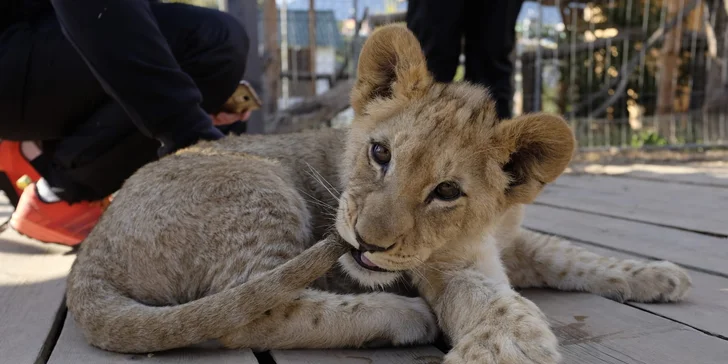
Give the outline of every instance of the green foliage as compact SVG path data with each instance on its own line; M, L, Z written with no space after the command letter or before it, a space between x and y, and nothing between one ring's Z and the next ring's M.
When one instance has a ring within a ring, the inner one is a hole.
M558 87L547 87L543 89L541 100L542 111L552 113L560 113L558 101L561 96L559 93Z
M603 29L616 28L621 37L603 46L585 50L561 60L560 65L560 82L570 86L568 92L561 97L566 98L560 104L566 114L575 106L586 102L587 98L600 90L611 81L625 76L620 74L621 67L641 50L643 42L621 35L629 31L642 30L643 23L647 17L647 36L660 27L662 12L662 3L658 1L647 2L636 0L617 0L592 3L603 21L594 24L584 23L594 34ZM615 119L628 118L627 103L636 103L644 107L646 116L653 114L656 104L659 53L648 51L637 69L629 69L627 90L607 113L601 116ZM584 117L612 96L613 90L595 99L576 113L575 117ZM572 35L569 31L568 36L559 38L559 47L570 47ZM584 33L579 32L575 43L579 44L586 41ZM651 49L660 51L660 43Z
M667 140L654 132L641 131L632 135L631 146L638 148L644 146L664 146L668 144Z

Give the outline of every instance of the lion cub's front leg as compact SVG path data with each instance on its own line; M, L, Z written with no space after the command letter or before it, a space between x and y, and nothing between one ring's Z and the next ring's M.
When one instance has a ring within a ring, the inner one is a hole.
M552 332L545 316L536 305L513 290L509 284L495 247L491 244L478 254L482 260L464 269L443 270L444 265L438 266L436 262L428 268L424 275L428 282L421 279L414 279L420 290L436 312L442 328L454 347L445 357L445 363L479 363L520 364L537 363L541 364L558 363L561 359L558 349L558 340Z
M529 300L512 291L508 292L504 291L498 293L484 305L483 311L474 321L475 325L458 340L454 342L454 346L445 359L445 363L502 363L506 364L527 363L558 363L560 359L557 339L551 330L545 317L537 307Z
M670 262L664 261L648 261L632 259L621 259L601 256L556 237L525 230L521 230L518 236L507 244L503 250L503 260L508 269L509 278L512 285L519 288L536 287L551 287L568 291L574 290L594 293L617 301L654 302L677 302L685 299L692 286L692 280L686 270Z
M382 292L362 294L338 294L310 289L306 289L296 300L272 308L265 312L264 317L241 327L236 331L219 339L227 348L280 349L323 348L338 348L415 345L433 343L439 332L435 318L426 303L420 297L410 298Z

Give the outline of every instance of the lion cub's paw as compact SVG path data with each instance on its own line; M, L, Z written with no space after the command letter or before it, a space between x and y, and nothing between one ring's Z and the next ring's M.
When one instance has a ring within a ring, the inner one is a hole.
M469 333L463 337L445 357L444 364L478 363L519 364L556 364L561 362L561 356L558 349L558 341L542 312L530 301L518 295L500 298L488 306L489 312L484 320Z
M675 302L684 299L692 286L692 280L686 271L682 268L668 261L658 261L646 263L642 266L625 273L631 289L631 295L628 300L639 302Z
M439 334L439 329L436 318L429 306L422 298L414 297L393 296L393 299L389 300L381 313L377 314L378 317L371 319L377 319L384 320L384 327L386 327L386 333L383 333L383 337L369 342L363 346L368 347L393 346L401 346L427 344L433 343Z

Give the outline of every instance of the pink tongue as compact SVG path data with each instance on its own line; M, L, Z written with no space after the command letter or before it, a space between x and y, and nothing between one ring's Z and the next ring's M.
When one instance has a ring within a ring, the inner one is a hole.
M360 257L363 264L368 265L368 266L378 268L378 266L372 262L363 254L360 255Z

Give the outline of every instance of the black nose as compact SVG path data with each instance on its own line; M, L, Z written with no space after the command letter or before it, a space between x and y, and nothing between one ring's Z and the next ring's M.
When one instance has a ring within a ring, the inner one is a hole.
M386 248L366 243L359 233L355 231L355 233L356 239L359 245L359 251L364 252L375 252L384 251L388 249L389 248Z

